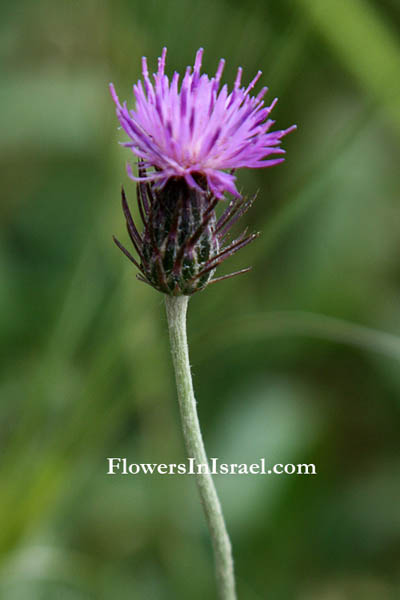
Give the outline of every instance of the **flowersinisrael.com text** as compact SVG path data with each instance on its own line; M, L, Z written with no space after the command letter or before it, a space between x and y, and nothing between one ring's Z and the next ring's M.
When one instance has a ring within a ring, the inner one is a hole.
M280 475L284 474L289 475L316 475L317 473L315 465L302 463L298 464L289 463L285 464L278 463L267 467L265 458L261 458L256 462L251 464L245 463L223 463L217 458L210 458L210 464L196 464L195 458L188 458L186 463L173 464L157 463L129 463L127 458L115 457L107 459L108 468L107 475L114 475L118 474L125 475L137 475L141 474L150 475L154 474L167 475L194 475L201 473L215 475L221 474L242 475L268 475L273 474Z

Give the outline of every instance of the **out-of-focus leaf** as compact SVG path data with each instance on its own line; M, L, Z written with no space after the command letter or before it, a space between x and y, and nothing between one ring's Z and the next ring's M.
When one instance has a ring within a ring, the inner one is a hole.
M285 336L302 336L316 338L332 342L347 344L370 351L379 353L396 360L400 360L400 337L392 334L326 315L296 311L284 311L261 314L254 313L250 315L239 317L233 321L220 322L219 327L214 330L214 339L213 348L215 352L221 350L227 345L231 345L236 339L236 343L242 343L246 340L253 342L258 339ZM228 339L225 331L230 331Z
M383 19L377 6L366 0L298 0L299 4L320 32L324 36L344 65L355 76L366 91L376 102L384 107L390 119L400 133L400 45L396 33L391 24Z
M82 153L95 149L104 131L102 124L104 109L108 100L107 83L107 76L100 71L75 71L72 77L55 70L44 70L37 73L20 72L13 76L9 75L2 79L2 88L0 96L0 112L2 124L2 134L0 140L0 155L21 149L26 152L34 145L36 158L39 154L46 155L55 151L65 153Z

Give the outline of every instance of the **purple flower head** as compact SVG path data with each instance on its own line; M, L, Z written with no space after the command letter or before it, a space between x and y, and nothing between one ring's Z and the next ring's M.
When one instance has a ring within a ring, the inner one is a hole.
M128 173L133 180L153 182L155 188L162 189L170 178L183 178L190 187L200 190L199 175L206 179L209 189L216 198L222 198L225 191L239 198L234 173L225 171L243 167L256 168L272 166L284 161L281 156L285 151L279 147L282 137L297 127L295 125L284 130L269 131L274 122L269 116L278 99L275 99L268 107L264 106L263 98L267 91L265 87L255 97L249 94L262 74L260 70L247 87L241 86L242 69L239 67L232 92L228 93L227 84L219 88L225 61L221 58L214 78L200 72L203 49L198 49L193 70L189 66L179 87L179 74L175 72L170 83L165 71L166 51L164 47L153 84L149 76L146 58L141 59L144 87L140 80L133 87L136 104L135 110L128 110L126 101L122 106L111 83L110 90L117 107L117 116L130 141L124 143L140 160L145 171L140 177L135 177L129 164Z

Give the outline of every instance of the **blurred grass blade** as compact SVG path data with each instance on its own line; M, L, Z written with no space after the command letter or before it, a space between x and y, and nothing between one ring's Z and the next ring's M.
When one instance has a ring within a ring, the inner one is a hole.
M334 183L340 172L347 168L349 157L354 152L354 148L360 141L361 136L364 135L370 120L374 118L374 106L368 105L343 131L338 133L332 140L329 151L318 157L312 166L305 174L300 186L294 185L294 192L289 192L289 198L276 214L266 222L263 233L253 251L254 255L264 259L265 255L280 239L281 235L285 233L311 208L314 203L320 202L325 196L325 190Z
M278 336L300 336L311 337L339 343L347 344L367 350L375 352L400 361L400 337L395 335L333 317L304 311L272 311L268 313L257 313L227 322L222 322L215 332L215 349L220 349L226 344L231 344L235 341L253 341ZM229 331L229 341L226 340L226 331Z
M391 26L382 19L377 9L373 8L367 0L327 0L323 2L314 0L298 0L299 4L320 32L326 39L343 63L353 74L368 93L383 106L400 134L400 45Z

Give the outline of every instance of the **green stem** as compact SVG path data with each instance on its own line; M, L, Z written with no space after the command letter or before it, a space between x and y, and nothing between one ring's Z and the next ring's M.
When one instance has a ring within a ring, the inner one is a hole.
M186 315L189 296L166 296L165 300L172 356L175 371L176 381L184 438L188 457L193 458L196 464L208 464L198 418L190 368L186 329ZM213 546L216 572L220 600L236 600L235 586L231 546L220 504L212 478L210 474L196 473L197 483Z

